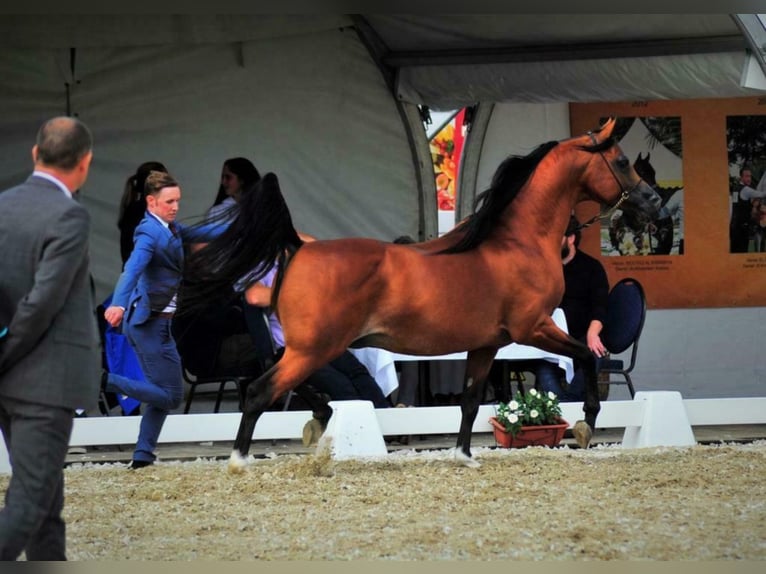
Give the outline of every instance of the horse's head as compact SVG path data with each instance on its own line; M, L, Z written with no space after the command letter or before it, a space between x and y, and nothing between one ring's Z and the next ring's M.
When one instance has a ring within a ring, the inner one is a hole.
M650 162L650 155L649 151L644 158L641 152L639 152L638 156L633 165L633 167L638 175L647 183L653 187L657 188L656 172Z
M611 135L617 122L611 117L600 129L582 136L588 141L579 146L594 155L588 162L584 176L585 186L592 199L607 206L610 213L618 209L622 210L626 222L631 228L638 230L657 216L662 200L653 187L646 182L636 171L615 140Z

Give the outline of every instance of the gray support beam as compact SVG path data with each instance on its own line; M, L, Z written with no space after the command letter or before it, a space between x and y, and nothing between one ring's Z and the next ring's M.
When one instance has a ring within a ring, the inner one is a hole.
M751 52L758 62L765 75L766 75L766 30L764 22L761 18L766 18L766 15L750 14L731 14L732 18L742 32L743 35Z
M466 138L460 163L458 194L456 205L456 223L473 213L473 206L477 191L476 187L478 178L480 159L489 122L495 105L489 102L482 102L475 107L474 116Z
M524 47L513 46L478 49L463 49L390 52L384 56L383 61L386 66L394 69L412 66L475 65L502 63L560 61L661 56L708 53L734 52L741 51L746 48L746 42L739 34L693 38L606 42Z
M422 122L419 109L416 105L401 102L397 100L397 107L401 115L406 130L412 156L413 166L416 173L419 213L419 222L418 239L422 241L438 237L438 217L435 176L429 143Z
M438 237L438 215L436 197L436 186L430 148L417 105L402 102L395 95L395 71L384 62L388 49L383 41L365 19L359 15L351 15L357 33L362 43L367 49L380 71L396 106L406 133L415 174L418 198L418 240L428 240Z

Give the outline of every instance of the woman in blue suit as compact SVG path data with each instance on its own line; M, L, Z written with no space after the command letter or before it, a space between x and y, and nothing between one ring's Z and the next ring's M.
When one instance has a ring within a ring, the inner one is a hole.
M115 287L111 305L105 310L104 317L113 328L123 324L123 332L134 350L141 366L145 380L137 380L110 373L105 382L107 391L120 392L147 404L141 421L138 439L129 469L137 469L153 464L158 437L168 413L179 406L183 397L183 385L181 361L171 331L171 321L176 309L176 301L184 264L184 241L190 242L213 236L225 229L221 224L201 228L184 226L175 223L181 197L180 187L173 177L167 173L151 171L145 185L147 208L146 214L137 227L134 236L134 248Z

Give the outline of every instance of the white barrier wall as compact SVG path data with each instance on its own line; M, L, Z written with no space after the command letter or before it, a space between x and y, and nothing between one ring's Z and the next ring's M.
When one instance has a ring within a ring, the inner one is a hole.
M681 446L694 443L691 426L735 424L766 424L766 397L683 400L678 392L638 392L633 401L608 401L603 403L597 421L597 428L626 428L622 444L627 447L662 446ZM454 434L458 432L461 414L458 406L369 410L378 420L376 426L382 435L425 434ZM240 413L220 413L216 414L181 414L168 416L159 439L160 443L194 443L210 441L233 441L240 421ZM133 444L137 435L141 417L114 417L75 418L70 446ZM311 411L264 412L256 427L253 440L302 438L303 425L311 418ZM495 405L481 405L473 429L474 433L493 432L487 420L495 414ZM562 416L572 425L582 417L582 403L562 403ZM11 471L4 441L0 441L0 475ZM364 401L347 401L354 404Z

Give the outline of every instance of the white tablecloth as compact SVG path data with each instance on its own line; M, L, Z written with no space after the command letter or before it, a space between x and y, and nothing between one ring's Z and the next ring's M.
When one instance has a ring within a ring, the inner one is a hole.
M369 348L349 349L368 369L386 396L395 390L399 384L395 368L394 361L450 360L465 360L467 356L466 352L455 353L437 356L427 356L396 354L383 349ZM574 373L573 360L569 357L555 354L530 346L513 343L498 350L495 359L515 360L544 359L555 363L565 371L567 381L571 381ZM567 331L567 325L563 310L557 308L552 315L554 322L562 329Z

